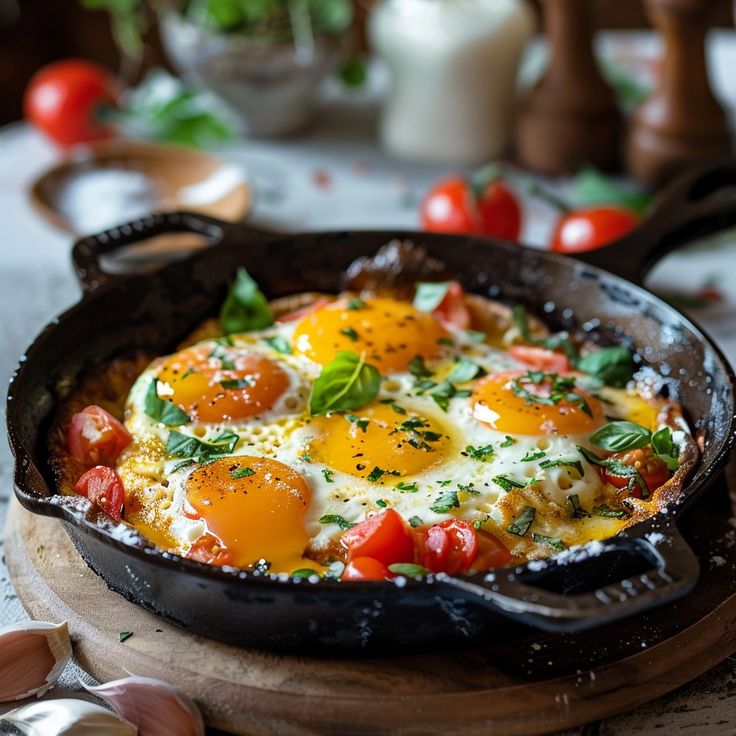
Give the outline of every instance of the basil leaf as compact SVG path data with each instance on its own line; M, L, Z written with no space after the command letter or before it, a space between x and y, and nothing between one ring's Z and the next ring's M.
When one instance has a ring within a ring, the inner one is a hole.
M438 514L447 513L453 508L459 508L460 506L458 496L456 491L447 491L442 493L436 501L430 507L433 512Z
M436 282L432 283L426 282L420 282L416 284L416 290L413 302L413 306L420 311L425 312L433 312L438 307L445 297L452 282Z
M642 192L630 192L616 186L609 178L593 167L585 167L579 171L572 183L574 199L580 204L611 204L626 207L641 215L645 213L651 204L652 198L650 194Z
M244 268L239 268L220 312L220 324L225 334L243 332L266 328L274 323L273 314L266 298L260 290L255 282Z
M432 574L432 571L420 565L411 563L394 563L388 566L388 570L392 573L405 576L406 577L425 577L428 575Z
M288 354L292 353L291 347L288 341L282 335L277 335L264 340L267 344L279 353Z
M409 361L408 368L410 373L417 378L426 378L433 375L431 371L427 367L422 356L416 355Z
M570 505L572 518L577 519L590 517L590 515L583 507L579 499L579 494L572 494L567 496L567 500Z
M465 450L462 454L470 458L481 462L490 460L495 451L491 444L480 447L476 447L471 445L466 446Z
M622 346L614 346L595 351L576 361L576 367L583 372L596 378L613 387L625 387L632 376L634 371L634 365L631 353L628 349Z
M544 544L549 546L558 551L562 551L566 549L566 545L563 540L559 538L554 538L536 533L532 533L532 541L538 544Z
M346 520L343 516L335 514L327 514L319 518L319 523L324 524L329 524L333 523L343 530L347 530L356 525Z
M519 482L508 477L503 475L495 476L491 480L502 488L506 492L510 492L516 489L521 489L527 486L526 484Z
M161 399L158 395L157 388L158 380L154 377L150 383L144 401L144 412L150 417L162 423L167 426L180 426L191 421L189 415L172 402Z
M300 568L290 573L290 577L295 578L304 579L308 579L313 576L319 577L319 573L315 570L310 568Z
M604 504L603 505L597 506L593 508L593 513L599 516L609 518L623 519L629 516L628 511L621 509L613 509Z
M680 466L679 457L679 453L674 443L671 429L668 427L664 427L652 435L651 440L652 448L657 456L666 463L668 470L675 472Z
M512 534L519 536L524 536L529 530L534 520L536 513L536 508L526 505L521 514L507 527L507 531Z
M411 516L408 521L409 521L410 527L415 528L419 527L423 525L423 521L420 517L416 516Z
M338 351L334 359L324 367L321 373L314 383L310 400L310 411L312 415L321 415L331 412L348 411L361 408L375 399L379 392L381 377L379 371L373 366L365 363L364 357L350 351Z
M652 436L649 430L637 424L627 421L615 421L604 426L589 437L591 443L607 451L618 452L645 447L649 444Z
M545 469L562 466L575 469L581 478L584 476L584 470L581 461L577 460L568 460L556 459L554 460L545 460L540 463L540 468Z
M451 383L465 383L471 381L477 377L485 375L486 371L479 365L473 361L466 358L461 358L454 366L447 379Z
M232 454L233 451L239 440L239 436L231 432L224 432L211 442L206 442L198 439L175 431L170 431L167 443L167 454L172 457L191 458L201 464Z

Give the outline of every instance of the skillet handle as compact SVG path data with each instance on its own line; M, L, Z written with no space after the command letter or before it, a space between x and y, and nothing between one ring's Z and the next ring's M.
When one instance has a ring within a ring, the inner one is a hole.
M571 632L594 628L649 609L685 595L693 589L699 576L699 562L674 523L657 531L664 539L657 547L652 541L654 536L635 538L621 536L596 544L597 553L590 563L596 566L614 564L623 552L642 559L650 566L646 571L589 592L567 595L550 591L545 583L564 575L564 556L561 561L551 560L539 572L531 572L528 565L517 574L514 570L500 570L485 576L480 583L468 578L438 576L443 584L460 591L487 607L548 632ZM570 553L570 575L575 575L585 548L581 548L580 556Z
M699 238L736 226L736 158L729 157L693 168L676 179L658 198L653 212L633 231L610 245L588 252L576 254L576 258L588 264L602 268L635 283L642 284L646 276L655 264L670 252Z
M152 214L118 226L98 234L85 237L76 242L72 251L72 257L77 275L85 293L91 293L116 277L104 270L101 263L101 257L118 249L157 236L173 233L194 233L204 236L211 245L217 245L222 241L226 234L236 229L246 239L267 236L267 232L242 223L233 223L220 220L203 214L188 212L168 212Z

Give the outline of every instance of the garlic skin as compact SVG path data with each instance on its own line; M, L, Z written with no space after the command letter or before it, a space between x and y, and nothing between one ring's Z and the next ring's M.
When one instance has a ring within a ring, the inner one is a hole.
M26 736L137 736L137 729L104 707L83 700L71 699L58 699L36 702L16 709L4 715L0 719L10 722Z
M112 706L119 715L136 726L140 736L204 736L205 731L203 719L199 710L193 701L170 684L154 678L130 676L95 687L85 687L88 691L103 699Z
M0 702L8 702L24 699L33 695L40 697L50 689L59 677L72 655L72 649L66 622L56 624L45 622L27 621L0 629Z

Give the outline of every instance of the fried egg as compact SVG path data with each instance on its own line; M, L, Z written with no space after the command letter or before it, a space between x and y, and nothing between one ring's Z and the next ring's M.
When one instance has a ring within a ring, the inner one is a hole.
M540 539L550 537L573 543L584 533L592 537L614 534L621 522L611 517L572 523L566 510L571 496L588 509L610 494L596 469L586 462L579 447L591 448L588 437L611 417L628 418L655 429L655 409L630 391L594 386L583 376L542 378L499 348L478 340L478 335L444 324L406 302L388 298L354 299L339 298L293 322L277 323L266 329L198 343L155 361L138 377L127 400L125 423L134 440L120 458L117 469L126 489L126 519L167 550L218 564L288 573L304 568L319 570L334 552L342 529L384 509L393 507L411 526L430 525L451 518L465 519L502 540L514 555L533 557L550 553L543 544L507 532L526 501L537 509L532 529ZM340 351L352 351L382 375L378 395L361 408L313 417L308 407L314 381ZM160 408L178 408L173 419Z

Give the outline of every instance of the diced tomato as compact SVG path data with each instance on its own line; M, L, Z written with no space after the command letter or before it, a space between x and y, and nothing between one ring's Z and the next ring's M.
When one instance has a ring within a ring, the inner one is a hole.
M343 533L342 543L348 550L348 560L352 561L360 557L371 557L388 566L395 563L414 563L414 542L408 527L399 513L392 509L387 509L382 512L369 517L364 521Z
M391 575L386 565L382 562L376 559L369 557L356 557L347 564L342 575L342 580L351 581L359 581L382 580L390 577Z
M666 482L671 477L671 473L667 467L666 463L654 454L650 446L611 454L608 459L617 460L629 466L636 467L650 492L655 490ZM603 481L619 489L625 489L629 484L630 478L615 475L605 468L600 466L599 472ZM639 498L643 495L640 485L636 484L631 487L631 495Z
M232 563L232 557L231 553L227 548L223 547L219 539L210 533L203 533L192 545L186 556L189 559L208 564L219 566L230 564Z
M122 482L115 470L105 466L96 466L83 474L78 480L74 487L75 493L86 497L104 511L115 520L119 522L122 517L124 498L124 490Z
M71 456L88 466L101 465L114 466L123 450L129 445L132 440L131 436L122 424L110 414L99 406L92 405L87 407L81 412L73 415L68 432L68 445Z
M473 567L478 570L485 570L504 566L510 563L512 559L512 555L502 542L488 532L480 531L477 534L478 554Z
M543 371L547 373L555 373L562 374L570 371L571 367L568 359L564 354L555 352L544 348L534 346L522 345L513 345L508 350L509 354L515 359L534 369Z
M324 307L332 301L327 297L320 297L314 301L314 302L296 310L281 315L275 320L279 323L295 322Z
M478 554L478 547L475 530L468 522L456 519L450 519L442 522L427 529L422 551L422 565L434 572L445 572L449 574L455 574L466 572L472 565Z
M448 323L460 329L468 329L471 325L471 315L465 303L465 293L461 285L452 281L443 299L433 313L436 318L443 322Z

